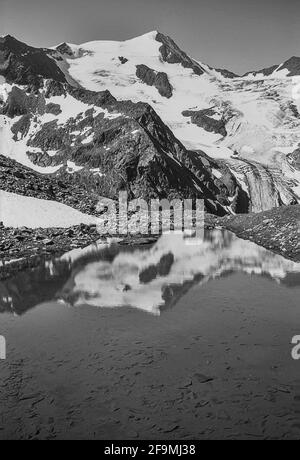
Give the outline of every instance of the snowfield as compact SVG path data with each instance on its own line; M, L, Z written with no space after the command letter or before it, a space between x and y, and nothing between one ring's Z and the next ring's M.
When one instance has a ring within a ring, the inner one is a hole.
M151 105L182 142L199 149L204 144L208 144L219 140L222 136L211 133L207 133L196 126L188 123L189 119L182 115L182 111L192 108L200 102L201 108L209 108L211 99L218 91L218 86L214 71L208 70L208 74L200 77L194 74L192 70L184 67L180 64L170 64L163 61L159 49L163 44L155 40L158 31L153 31L144 35L123 42L111 41L96 41L79 45L67 44L73 52L73 56L64 55L71 78L87 89L94 91L102 91L107 89L119 100L131 100L135 102L143 101ZM144 64L158 72L165 72L173 89L173 95L169 100L160 95L155 87L148 86L136 76L136 65ZM125 64L121 64L119 57L123 57L129 60ZM219 73L219 78L223 78Z
M77 225L82 223L87 225L96 223L96 218L92 216L84 214L72 208L61 203L24 196L0 190L0 222L3 222L4 226L10 227L47 228L55 227L66 228Z

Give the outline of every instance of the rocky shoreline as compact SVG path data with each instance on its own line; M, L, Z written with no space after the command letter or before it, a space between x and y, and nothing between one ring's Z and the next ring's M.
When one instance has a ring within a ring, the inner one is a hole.
M82 224L77 226L69 228L60 228L32 229L24 227L20 228L8 228L4 227L0 228L0 280L6 279L19 271L36 266L43 260L61 256L63 254L74 249L85 247L100 239L95 226L90 226Z
M49 228L45 229L13 228L0 227L0 280L6 279L19 271L38 265L42 260L54 258L74 249L82 248L101 240L95 224L91 226L82 224L71 228ZM249 240L289 259L295 261L300 261L300 205L276 208L262 213L219 217L207 214L205 220L205 227L209 229L216 228L223 228L233 232L242 239ZM136 245L152 243L159 237L154 235L148 236L137 235L124 238L121 243Z
M210 215L206 219L206 225L213 227L221 227L233 232L240 238L251 241L286 258L297 262L300 261L300 205L293 205L291 206L284 206L272 209L264 212L231 216L227 216L220 218Z

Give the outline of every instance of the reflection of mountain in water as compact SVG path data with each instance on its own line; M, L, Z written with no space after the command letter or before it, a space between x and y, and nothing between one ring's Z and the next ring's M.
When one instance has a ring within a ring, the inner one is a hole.
M92 247L75 253L67 254L60 259L30 272L22 273L13 279L0 284L2 310L12 309L20 314L41 301L59 298L72 305L88 305L100 307L115 307L126 306L141 309L158 315L161 310L172 306L195 284L205 283L215 278L229 276L233 273L240 272L267 277L291 287L300 285L300 265L286 259L250 242L242 240L225 231L206 231L205 240L196 245L182 235L164 235L152 246L132 248L114 244L103 248Z
M61 294L62 298L74 305L84 304L107 307L129 306L145 310L154 313L159 313L160 309L172 305L194 284L204 283L214 278L227 275L237 271L269 277L283 283L288 280L287 285L291 285L291 273L294 278L294 284L300 284L300 265L292 262L252 243L239 239L229 232L223 231L206 232L205 241L198 245L190 244L193 240L187 240L181 235L163 235L155 245L146 250L137 249L127 253L120 248L111 261L99 254L99 261L96 256L93 261L77 266Z

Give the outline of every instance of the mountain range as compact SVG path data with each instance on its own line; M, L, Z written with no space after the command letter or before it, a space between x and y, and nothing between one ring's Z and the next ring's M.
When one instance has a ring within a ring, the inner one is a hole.
M59 201L84 211L83 197L99 195L115 199L120 190L127 190L131 198L204 198L207 211L221 216L227 214L257 212L284 205L300 203L300 98L296 96L300 80L300 58L292 57L282 64L239 76L228 70L216 69L194 59L178 47L173 39L155 31L124 42L96 41L78 45L67 43L48 48L34 48L8 35L0 38L0 189L6 192ZM89 197L86 213L93 213Z

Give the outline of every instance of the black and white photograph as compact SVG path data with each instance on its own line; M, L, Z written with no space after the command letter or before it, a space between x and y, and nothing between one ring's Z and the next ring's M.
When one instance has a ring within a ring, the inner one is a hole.
M101 454L111 459L165 456L199 458L204 440L300 440L300 1L293 0L0 0L0 440L99 440Z

